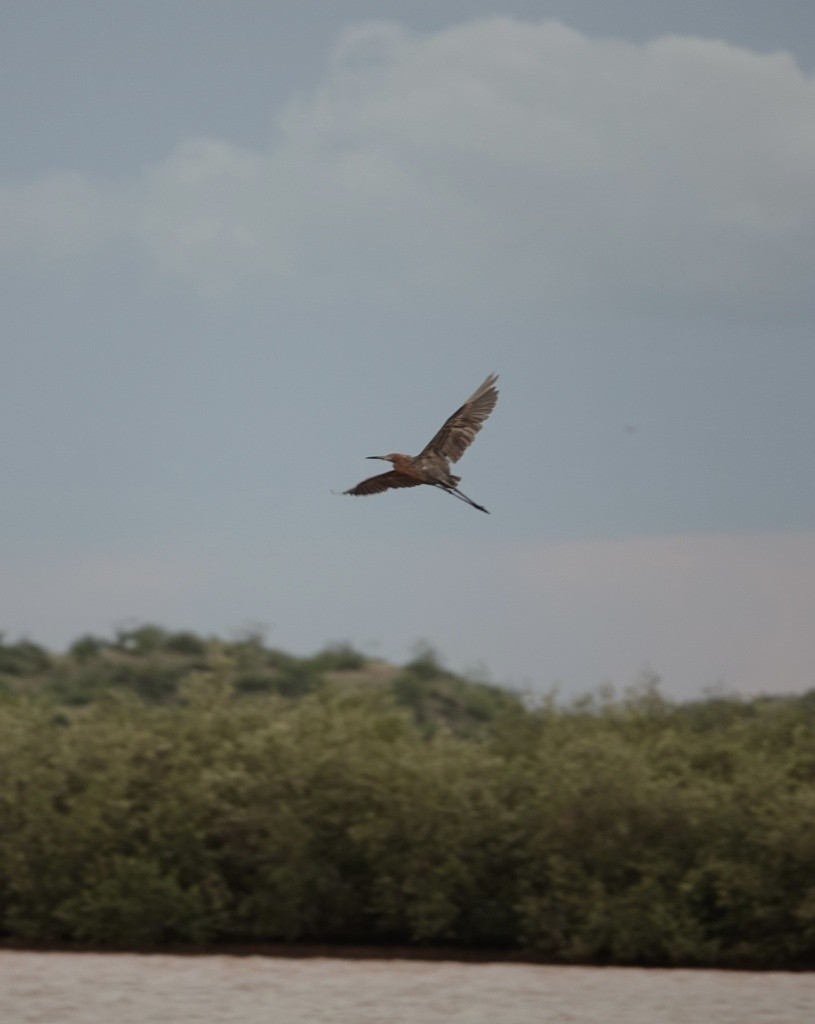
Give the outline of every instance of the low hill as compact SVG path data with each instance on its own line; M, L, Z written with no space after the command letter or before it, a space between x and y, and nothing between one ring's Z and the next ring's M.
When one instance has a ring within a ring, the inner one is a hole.
M0 634L0 691L44 696L67 706L81 706L115 692L128 692L151 704L172 704L179 701L185 680L200 674L215 673L233 689L235 698L274 694L293 700L331 686L360 689L373 688L391 693L398 705L410 709L417 723L427 731L443 725L463 736L498 717L524 714L520 697L504 688L468 680L446 670L429 648L402 667L363 655L347 645L332 645L310 657L298 657L267 646L258 633L235 640L202 637L190 632L171 632L151 623L134 629L118 631L112 640L86 635L72 644L66 653L55 654L28 639L4 644Z

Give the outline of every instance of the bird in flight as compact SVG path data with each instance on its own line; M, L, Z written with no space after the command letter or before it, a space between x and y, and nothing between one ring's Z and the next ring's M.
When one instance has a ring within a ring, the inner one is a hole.
M393 468L387 472L366 479L343 493L353 495L375 494L389 489L411 487L426 484L438 487L488 515L488 510L459 491L457 486L461 478L450 473L450 464L458 461L474 439L497 402L498 392L494 385L499 376L491 374L459 409L450 416L431 440L417 456L394 453L366 458L383 460L391 463Z

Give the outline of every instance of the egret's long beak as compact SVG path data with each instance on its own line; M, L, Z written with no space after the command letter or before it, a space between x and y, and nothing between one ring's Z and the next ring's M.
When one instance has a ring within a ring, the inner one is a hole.
M388 461L388 459L384 456L369 456L365 459L370 459Z

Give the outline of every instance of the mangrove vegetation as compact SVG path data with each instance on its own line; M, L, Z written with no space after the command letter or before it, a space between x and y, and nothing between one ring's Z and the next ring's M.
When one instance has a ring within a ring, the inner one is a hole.
M227 641L144 626L107 639L86 636L58 655L30 641L0 642L0 940L31 945L84 944L107 948L282 943L441 946L513 951L551 961L815 968L815 691L799 697L711 697L692 703L671 703L651 678L622 695L600 692L566 704L550 696L536 700L452 675L426 650L402 668L372 660L343 645L300 659L271 648L258 635Z

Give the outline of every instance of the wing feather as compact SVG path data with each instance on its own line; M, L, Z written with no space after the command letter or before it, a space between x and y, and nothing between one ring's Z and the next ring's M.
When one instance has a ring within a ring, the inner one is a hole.
M482 384L464 404L450 416L417 458L430 454L440 455L452 463L457 462L472 442L495 406L498 396L498 392L494 385L498 378L497 374L490 374Z
M343 493L353 495L367 495L379 493L388 489L418 486L422 481L418 479L413 479L401 473L392 470L366 479Z

